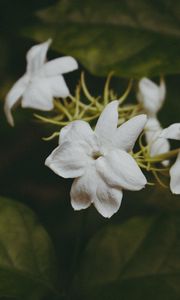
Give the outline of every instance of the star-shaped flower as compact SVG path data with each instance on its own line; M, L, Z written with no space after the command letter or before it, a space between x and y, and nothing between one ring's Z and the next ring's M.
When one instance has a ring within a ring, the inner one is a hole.
M147 78L142 78L139 83L139 87L137 97L138 100L142 105L148 117L148 119L145 130L146 141L150 147L150 154L152 157L156 155L164 153L169 151L170 147L168 140L164 138L160 139L159 140L159 135L162 130L161 124L160 123L157 117L157 114L162 107L165 99L166 91L166 87L164 82L162 79L159 86ZM169 163L166 161L162 163L166 165Z
M67 97L70 93L68 88L62 75L63 74L77 69L78 67L76 60L70 56L54 59L46 63L46 55L51 41L50 39L43 43L33 46L27 53L26 57L27 61L27 65L26 72L13 86L7 95L5 101L5 113L8 121L13 127L14 121L11 112L11 110L16 103L21 99L21 106L26 109L27 107L41 110L48 111L53 109L53 97Z
M179 153L176 160L176 161L172 166L170 169L170 188L173 194L180 194L180 151ZM180 140L180 123L177 123L170 125L168 128L164 129L160 135L160 137L165 138L177 140Z
M122 189L135 191L140 190L144 187L147 181L136 162L129 152L132 150L136 140L143 129L147 120L146 115L140 115L133 118L126 122L117 129L118 119L118 101L114 101L107 105L99 118L94 131L87 122L81 120L72 122L63 128L60 132L59 146L54 150L46 160L45 164L53 170L56 174L65 178L75 178L71 190L71 204L75 210L79 210L87 208L93 203L99 213L105 217L110 218L119 209L123 194Z

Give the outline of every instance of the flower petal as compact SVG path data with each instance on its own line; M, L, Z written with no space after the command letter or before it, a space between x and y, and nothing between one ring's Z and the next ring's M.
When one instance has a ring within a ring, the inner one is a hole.
M139 90L137 96L138 99L140 103L141 103L148 114L156 114L162 106L164 100L165 94L165 86L163 82L161 80L161 85L160 87L156 84L147 78L142 78L139 83Z
M86 145L86 150L89 155L90 155L94 152L98 151L98 148L97 139L89 124L89 123L86 122L81 120L76 120L78 121L74 121L69 124L61 129L60 134L59 140L59 144L63 144L63 143L68 141L72 143L77 143L80 145Z
M5 100L5 104L4 109L6 117L8 121L11 126L14 126L14 121L11 112L11 110L13 107L18 101L22 96L25 90L28 83L28 80L29 78L26 74L18 80L13 86L7 95Z
M47 79L43 79L35 78L28 86L26 89L24 94L23 95L22 101L21 103L23 108L31 108L38 109L44 111L48 111L53 109L53 97L51 87L48 82Z
M143 114L134 117L123 124L118 128L115 135L113 140L113 144L118 148L128 151L132 150L136 141L138 137L142 131L147 121L147 116Z
M180 140L180 123L175 123L171 125L170 126L163 130L159 136L163 138L173 139L178 140Z
M74 144L69 142L64 142L61 146L57 147L48 157L45 162L45 165L52 169L56 174L62 177L67 178L75 178L83 175L88 164L89 160L89 158L85 151L84 147L78 144Z
M48 48L52 41L51 39L50 39L45 42L34 46L30 48L30 49L27 53L26 57L27 61L27 73L31 75L38 71L43 65L44 64L46 60L46 56Z
M113 150L103 157L98 158L96 162L97 171L107 184L113 187L118 188L123 188L129 190L135 190L133 191L139 190L143 188L147 182L145 177L136 162L131 155L122 150L116 149L118 150Z
M61 74L67 73L75 70L78 69L78 65L76 60L73 57L69 56L64 56L66 57L57 58L45 63L41 70L39 74L41 74L45 76L55 76Z
M79 210L84 209L90 206L94 199L96 192L96 187L97 185L95 169L91 166L88 168L87 168L83 176L79 177L74 180L72 185L70 194L71 198L71 203L74 210Z
M101 215L105 217L110 218L119 208L121 203L122 197L122 191L108 186L99 176L96 172L95 168L91 167L87 168L84 175L74 180L71 190L71 203L74 209L77 210L84 209L90 206L92 202L96 208Z
M59 75L59 76L50 77L43 79L41 79L42 81L47 82L47 86L48 84L51 90L51 94L52 92L53 97L59 98L60 97L65 98L69 96L70 94L69 90L63 77L64 76Z
M118 120L118 101L116 100L108 104L102 112L98 120L95 128L95 132L102 145L107 146L111 146L112 138L114 135L117 128Z
M147 143L149 145L150 149L150 154L152 157L169 151L170 149L170 144L168 140L164 138L159 138L159 135L162 130L162 128L159 122L156 118L149 118L147 123L146 128L145 134ZM163 163L164 165L168 165L168 161L164 161Z
M109 186L101 179L99 179L98 182L96 193L96 197L94 200L94 205L100 214L104 217L109 218L119 210L122 200L122 198L123 194L121 189L113 188Z
M174 164L171 168L170 171L170 186L172 193L176 194L180 194L180 153L179 153L175 163Z

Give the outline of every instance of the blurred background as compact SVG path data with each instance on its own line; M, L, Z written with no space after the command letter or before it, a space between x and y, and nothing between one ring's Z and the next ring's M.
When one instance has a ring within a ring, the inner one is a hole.
M93 299L104 300L155 299L180 300L180 294L180 201L179 196L172 196L169 191L159 186L147 187L144 191L136 193L125 192L121 208L112 219L107 220L100 216L93 207L86 211L74 212L71 206L69 193L72 181L60 178L44 165L44 161L57 144L57 139L45 143L42 137L47 136L57 129L53 126L46 126L35 119L33 110L24 110L19 107L14 111L15 127L11 128L6 121L3 109L5 96L12 85L25 71L26 65L25 56L28 49L35 44L46 40L51 37L53 42L47 58L51 59L64 55L72 55L79 61L80 70L67 74L65 78L72 92L78 82L81 70L85 71L88 86L92 94L99 95L102 91L106 77L111 70L116 71L112 83L113 88L120 94L124 91L131 77L136 81L144 75L158 81L161 75L165 76L167 87L167 95L165 104L159 115L163 128L180 120L180 2L165 0L152 1L140 0L136 1L126 0L101 1L63 0L33 0L29 1L17 0L0 0L0 137L1 141L0 154L0 195L23 204L32 210L52 241L56 262L52 273L58 273L56 280L57 293L47 288L51 277L46 280L47 286L39 292L38 283L30 285L27 279L23 288L24 279L17 277L19 270L28 273L30 269L16 262L17 256L22 256L25 262L27 258L23 247L16 244L15 239L22 231L16 231L16 222L12 228L7 226L9 221L3 218L5 203L1 212L3 223L0 219L0 299ZM8 273L11 268L4 274L4 262L3 245L6 245L7 254L13 252L13 277ZM135 101L134 89L129 96L131 101ZM37 239L41 248L41 234ZM37 272L30 270L32 277ZM1 232L4 239L1 244ZM14 236L9 235L12 229Z

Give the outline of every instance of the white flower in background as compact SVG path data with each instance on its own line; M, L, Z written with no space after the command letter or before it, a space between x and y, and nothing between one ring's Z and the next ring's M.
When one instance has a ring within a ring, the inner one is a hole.
M139 88L137 96L138 100L142 105L148 117L148 119L145 130L146 141L150 147L150 154L152 157L156 155L164 153L169 151L170 147L170 145L167 139L163 138L159 139L159 135L162 130L162 128L160 122L158 121L157 114L163 105L166 93L166 89L164 81L162 79L159 86L147 78L142 78L139 83ZM163 162L165 165L169 162L165 161Z
M65 178L75 178L71 190L71 204L75 210L79 210L87 208L93 203L99 213L105 217L110 218L119 209L123 194L121 189L125 189L135 191L140 190L146 185L146 179L136 162L128 152L132 150L136 140L143 129L147 120L146 115L139 115L126 122L117 129L118 119L118 101L114 101L107 105L99 118L94 132L87 122L80 120L72 122L63 128L60 132L59 146L54 150L46 160L45 164L53 170L56 174Z
M78 67L77 63L75 59L69 56L54 59L46 63L46 55L51 41L50 39L43 43L33 46L27 53L26 57L27 61L27 65L26 72L13 86L7 95L5 101L5 113L8 121L13 127L14 121L11 112L11 110L16 103L21 99L21 106L24 108L32 108L41 110L48 111L53 109L53 97L67 97L70 93L68 88L62 75L63 74L77 69Z
M170 170L170 188L173 194L180 194L180 151L179 153L176 160L176 161L173 165ZM160 135L160 137L165 138L177 140L180 140L180 123L177 123L170 125L168 128L164 129Z

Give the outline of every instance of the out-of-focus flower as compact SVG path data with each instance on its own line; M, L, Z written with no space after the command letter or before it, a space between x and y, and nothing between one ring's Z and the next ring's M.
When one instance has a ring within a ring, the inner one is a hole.
M132 149L136 140L143 129L147 120L146 115L140 115L133 118L126 122L117 129L118 119L118 101L113 101L104 109L99 118L94 132L87 122L78 120L71 123L63 128L60 132L59 146L54 150L46 160L45 164L53 170L56 174L65 178L75 178L71 190L71 204L75 210L79 210L87 208L93 203L100 214L105 217L110 218L119 209L123 194L121 189L136 191L142 189L146 183L146 179L136 162L129 153Z
M67 97L70 93L68 88L62 75L63 74L77 69L78 67L76 60L73 57L67 56L60 58L54 59L46 63L46 56L48 48L51 43L51 38L49 40L43 43L33 46L27 53L26 57L27 61L27 65L26 72L13 86L7 95L5 101L5 113L8 121L13 127L14 121L11 112L11 110L16 103L21 99L21 106L24 108L32 108L41 110L48 111L53 109L53 97Z
M146 140L150 148L150 154L152 157L169 151L170 147L170 145L167 139L163 138L159 139L159 134L161 133L162 129L161 125L157 117L157 114L163 105L166 93L166 89L164 81L162 79L159 86L147 78L142 78L139 83L139 88L137 96L138 101L141 103L148 117L148 120L146 125L145 132ZM164 161L163 164L167 165L169 161Z
M163 130L162 131L160 135L161 138L165 138L177 140L180 140L180 123L175 123L171 125Z
M162 79L159 86L147 78L142 78L139 82L139 88L137 96L140 103L142 103L143 106L145 110L148 114L148 116L155 116L162 107L164 102L166 93L166 89L164 81Z
M170 188L173 194L180 194L180 151L175 162L172 166L170 170ZM173 124L168 127L161 132L160 137L165 138L177 140L180 140L180 123L176 123L174 124Z

